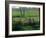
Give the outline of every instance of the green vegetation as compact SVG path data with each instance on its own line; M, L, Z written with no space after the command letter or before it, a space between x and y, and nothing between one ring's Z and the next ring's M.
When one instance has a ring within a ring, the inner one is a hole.
M40 26L39 13L39 8L32 8L28 7L30 8L24 7L20 7L18 8L13 8L12 11L12 30L14 31L18 31L31 30L40 30Z

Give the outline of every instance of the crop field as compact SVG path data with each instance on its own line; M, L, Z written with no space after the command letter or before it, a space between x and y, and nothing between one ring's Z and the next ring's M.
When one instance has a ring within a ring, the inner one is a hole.
M12 31L19 31L32 30L40 30L40 19L39 8L30 8L24 7L21 7L17 8L12 8Z

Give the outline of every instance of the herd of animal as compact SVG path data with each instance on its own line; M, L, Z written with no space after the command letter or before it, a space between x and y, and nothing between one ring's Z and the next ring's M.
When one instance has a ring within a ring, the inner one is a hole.
M32 24L40 21L35 21L35 19L33 18L15 18L13 20L15 21L12 21L16 23L20 24L18 23L23 24Z

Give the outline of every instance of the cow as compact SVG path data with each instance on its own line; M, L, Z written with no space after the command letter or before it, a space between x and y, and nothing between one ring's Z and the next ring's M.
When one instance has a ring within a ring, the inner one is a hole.
M34 23L34 19L30 18L29 19L25 19L23 23L24 24L33 24Z

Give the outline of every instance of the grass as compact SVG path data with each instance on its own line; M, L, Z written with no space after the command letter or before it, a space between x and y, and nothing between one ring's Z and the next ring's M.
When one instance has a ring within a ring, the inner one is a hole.
M39 18L39 11L37 10L27 10L29 11L25 11L24 15L26 15L22 17L27 17L38 16ZM21 15L20 11L16 10L18 11L14 10L13 9L12 14L13 18L15 16L16 17L17 16L21 16Z
M40 24L39 20L40 22L39 17L39 9L37 8L35 9L33 8L29 10L30 9L28 9L24 11L23 12L23 8L22 11L19 9L12 9L12 31L19 31L32 30L40 30ZM26 23L30 20L29 19L33 21L33 23ZM34 18L34 22L33 20ZM25 21L26 21L26 22L25 23Z

